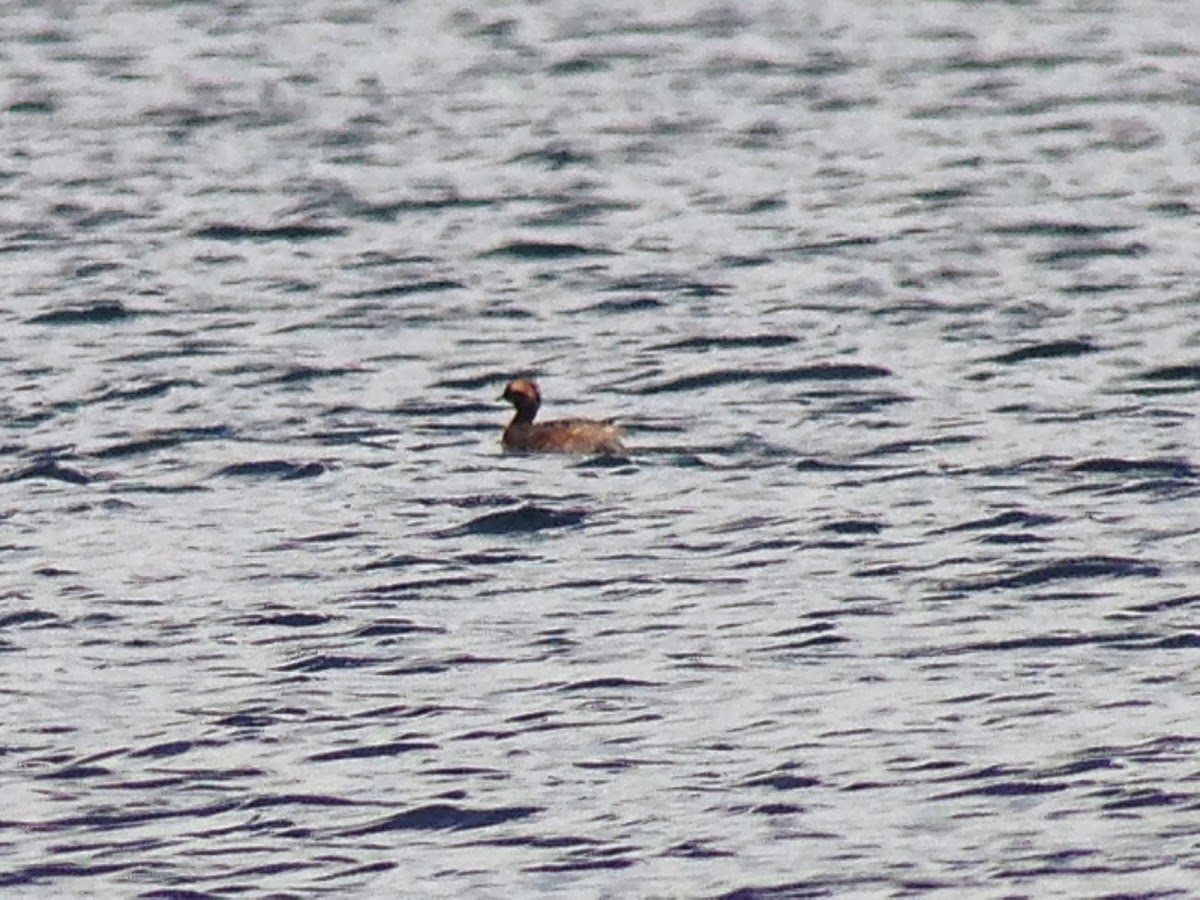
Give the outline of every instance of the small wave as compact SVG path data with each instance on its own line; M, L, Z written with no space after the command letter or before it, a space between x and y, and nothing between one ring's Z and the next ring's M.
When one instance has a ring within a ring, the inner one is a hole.
M903 455L922 450L950 446L960 446L976 442L979 438L974 435L945 435L940 437L892 442L887 443L871 449L861 454L861 458L870 458L882 456Z
M472 391L478 390L490 386L494 386L498 395L503 386L514 374L510 371L493 370L478 375L456 378L441 379L435 382L433 387Z
M290 612L277 614L248 616L238 621L237 625L245 627L268 627L307 628L327 624L334 621L334 617L321 614Z
M341 236L349 233L346 228L338 226L325 226L296 224L273 227L256 227L226 223L205 226L193 232L195 238L232 242L246 240L268 241L273 240L298 241Z
M772 349L797 343L799 339L790 335L763 334L748 336L725 336L721 335L699 336L651 346L649 350L697 350L704 351L718 349Z
M372 221L395 221L399 216L417 213L435 212L450 209L478 209L496 205L497 200L485 197L465 197L452 194L447 196L431 197L422 199L412 198L387 202L373 202L356 201L348 211L349 215Z
M745 382L786 383L806 381L855 381L888 377L893 374L890 370L877 366L857 364L819 364L783 369L754 370L750 369L719 369L691 376L686 376L642 388L637 393L652 394L692 390L698 388L707 388Z
M58 879L71 878L93 878L101 875L115 873L138 867L139 863L112 863L89 865L69 863L46 863L19 868L5 873L0 873L0 887L44 886L49 882L58 883Z
M870 535L882 533L885 527L882 523L870 520L852 519L848 519L827 523L821 526L820 530L842 535Z
M183 438L175 436L158 437L146 438L114 444L95 452L94 456L99 459L107 459L120 458L148 453L176 446L183 442Z
M108 324L128 320L144 313L132 310L118 301L99 301L90 304L62 308L39 314L27 320L27 324L74 325Z
M508 161L515 163L531 163L556 170L575 165L594 166L596 159L593 154L578 151L568 146L552 144L535 150L526 151L512 155Z
M1131 611L1145 614L1159 612L1170 609L1200 604L1200 594L1190 594L1184 596L1149 602L1131 607Z
M409 620L382 620L360 628L354 632L354 638L389 638L412 634L444 634L447 630L439 626L420 625Z
M409 554L397 554L362 564L357 567L358 571L369 571L381 569L404 568L415 565L430 565L439 563L440 559L434 557L420 556Z
M609 292L646 292L654 294L674 293L697 298L727 295L731 289L730 285L697 281L671 273L650 272L644 274L618 279L604 289Z
M527 504L515 509L486 514L458 527L439 533L443 537L467 535L494 535L520 533L531 533L549 529L574 527L582 524L588 517L588 511L581 509L553 509L533 504Z
M1187 364L1162 367L1149 370L1137 376L1140 380L1155 381L1189 381L1200 382L1200 364Z
M1160 459L1134 460L1115 458L1094 458L1075 463L1068 467L1068 471L1079 473L1124 475L1133 474L1153 476L1163 476L1184 479L1196 478L1196 470L1185 461Z
M361 594L368 596L413 597L433 589L466 587L477 583L483 578L475 576L461 575L463 576L449 576L388 583L362 589Z
M743 781L742 785L746 787L769 787L775 790L780 791L803 789L820 786L822 783L820 779L811 777L800 776L785 772L783 773L773 773L749 778Z
M344 529L333 531L327 531L290 539L281 545L289 548L313 544L326 544L352 540L360 536L365 532L355 529Z
M881 238L873 236L853 236L825 241L818 241L793 245L781 248L781 252L806 255L818 255L830 251L856 247L871 246L880 243Z
M623 689L628 688L658 687L657 683L636 679L632 679L621 677L603 677L576 682L561 686L558 690L565 692L570 692Z
M1079 222L1031 220L1026 222L997 226L990 229L994 234L1001 235L1062 238L1072 237L1077 238L1094 236L1131 230L1131 225L1097 225Z
M182 755L194 749L201 747L221 747L222 742L207 740L196 741L190 740L178 740L154 744L128 752L130 758L139 759L144 758L159 759Z
M162 379L142 386L130 388L116 388L110 389L95 397L91 402L124 401L145 399L163 396L178 387L201 387L200 383L192 380L182 379Z
M1045 564L1029 566L1013 573L959 584L956 589L971 592L999 589L1034 587L1059 581L1113 577L1156 577L1162 574L1161 568L1157 565L1130 558L1099 556L1088 556L1061 560Z
M1099 348L1088 340L1063 340L1031 345L994 357L989 361L1001 364L1015 364L1031 360L1075 357L1099 352Z
M1069 782L1051 782L1047 783L1023 780L1011 780L932 796L931 800L941 800L956 799L974 796L984 797L988 796L1015 797L1061 792L1071 787Z
M124 440L95 451L90 455L98 459L114 459L151 453L193 441L227 438L234 436L234 431L227 426L216 426L170 429L152 432L144 437Z
M504 257L521 260L558 260L586 256L613 255L612 251L599 248L594 248L572 243L536 241L513 241L499 246L481 255L485 257Z
M1093 645L1121 645L1131 641L1145 640L1149 636L1140 632L1120 632L1113 633L1069 635L1055 634L1040 634L1008 639L976 642L952 648L940 648L928 655L940 656L986 652L1005 652L1031 650L1044 650Z
M26 480L35 480L39 479L60 481L68 484L85 485L93 482L95 477L75 469L64 466L52 459L37 462L27 467L0 477L0 482L8 483Z
M400 830L435 831L455 831L470 830L494 826L530 817L542 811L542 807L530 806L518 806L474 809L447 804L431 804L390 816L367 824L346 829L340 833L345 836L360 836Z
M312 673L330 670L343 670L361 668L378 664L381 660L377 659L328 654L315 654L277 667L279 671Z
M395 284L350 293L345 295L349 299L371 299L401 297L421 293L435 293L464 288L465 284L459 281L448 279L432 279L427 280Z
M665 306L663 302L655 298L646 296L639 296L626 299L608 299L583 307L583 311L604 314L619 314L640 312L659 309Z
M1140 242L1112 245L1096 242L1063 248L1033 255L1032 259L1033 263L1056 267L1064 263L1072 263L1107 257L1124 258L1139 258L1150 253L1150 246Z
M966 531L987 530L1017 526L1023 528L1029 528L1051 524L1061 521L1061 517L1045 514L1037 514L1016 510L1012 510L986 518L970 520L966 522L936 530L931 534L942 534Z
M24 610L0 616L0 629L31 624L39 624L49 622L56 622L60 619L57 615L41 610Z
M356 746L309 755L306 760L312 762L323 762L398 756L410 752L439 749L439 745L429 741L407 741L401 740L383 744Z
M265 385L274 384L285 385L306 383L320 379L335 378L360 372L358 368L344 367L334 367L326 368L307 366L295 366L287 369L282 373L265 379L259 383Z
M281 480L292 480L319 476L326 471L326 466L320 462L298 463L280 460L265 460L232 464L222 468L214 474L219 477L275 478Z

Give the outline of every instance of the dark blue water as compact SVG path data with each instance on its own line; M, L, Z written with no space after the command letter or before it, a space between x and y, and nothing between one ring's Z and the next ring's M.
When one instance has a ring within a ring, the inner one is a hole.
M1200 878L1200 424L1199 37L1194 3L647 4L363 3L6 4L0 17L0 568L0 883L5 895L187 897L354 895L528 896L1190 896ZM529 372L540 377L549 415L620 416L635 450L624 461L501 456L503 381Z

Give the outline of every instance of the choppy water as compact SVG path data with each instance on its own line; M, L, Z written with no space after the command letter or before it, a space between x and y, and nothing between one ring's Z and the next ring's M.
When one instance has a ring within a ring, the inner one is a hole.
M1200 34L1192 2L780 4L440 4L344 3L5 3L0 21L0 322L0 691L0 882L6 894L178 897L362 895L823 896L1188 896L1200 880L1200 473L1200 235ZM500 456L503 380L528 371L541 377L549 414L620 415L636 449L625 461Z

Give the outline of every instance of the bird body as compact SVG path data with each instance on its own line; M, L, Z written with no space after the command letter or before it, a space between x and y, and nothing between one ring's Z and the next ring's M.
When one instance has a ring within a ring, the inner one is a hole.
M541 423L533 421L541 405L540 391L535 381L523 378L514 380L507 385L501 398L511 403L515 409L515 415L502 434L501 444L506 451L523 452L621 455L627 452L621 431L612 422L578 418L554 420Z

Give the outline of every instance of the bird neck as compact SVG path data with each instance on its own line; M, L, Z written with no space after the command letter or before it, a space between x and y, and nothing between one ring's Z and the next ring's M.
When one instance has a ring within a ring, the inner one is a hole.
M513 425L520 424L526 425L532 423L538 410L538 405L534 403L524 403L516 406L514 417L512 421Z

